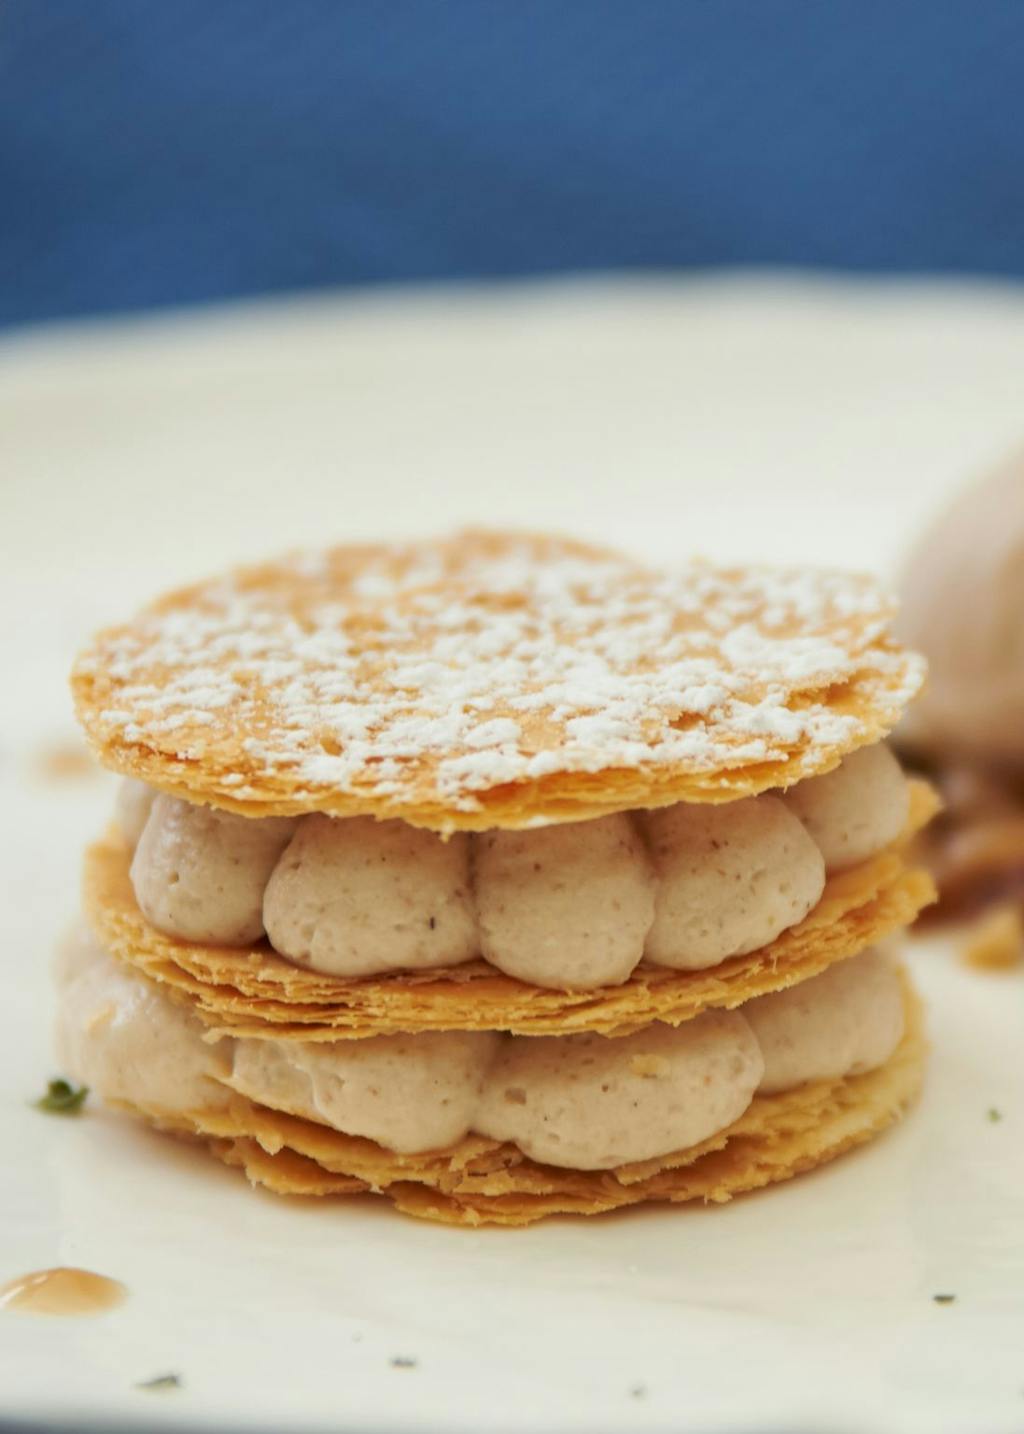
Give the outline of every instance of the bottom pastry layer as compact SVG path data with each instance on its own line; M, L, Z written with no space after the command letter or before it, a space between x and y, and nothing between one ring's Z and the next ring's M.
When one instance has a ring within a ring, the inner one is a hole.
M175 1120L137 1106L125 1106L160 1127L200 1138L225 1163L242 1167L251 1182L283 1195L332 1196L371 1193L387 1196L403 1213L455 1225L525 1225L554 1214L595 1214L646 1202L720 1202L821 1165L877 1135L901 1116L921 1089L927 1048L920 1002L905 974L906 1030L900 1045L884 1065L864 1074L811 1082L780 1094L757 1096L738 1121L699 1145L658 1158L602 1171L582 1171L552 1167L530 1160L514 1145L472 1135L446 1150L402 1156L368 1141L236 1097L225 1109L200 1111Z

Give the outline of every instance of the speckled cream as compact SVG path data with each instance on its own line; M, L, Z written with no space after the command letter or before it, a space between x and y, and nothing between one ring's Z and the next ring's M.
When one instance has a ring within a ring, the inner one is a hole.
M655 909L655 880L647 852L630 817L620 814L584 823L568 824L527 832L491 831L475 838L475 879L482 955L501 970L532 984L582 989L622 983L639 963Z
M732 956L757 949L806 916L821 897L826 876L821 853L807 832L778 798L766 795L717 806L682 804L646 814L644 822L659 880L655 919L646 941L646 956L653 963L677 969L704 969Z
M249 944L263 936L263 894L269 877L295 828L295 820L282 818L250 819L157 794L132 858L131 877L136 898L145 916L159 929L183 940L232 946Z
M842 870L864 860L899 837L909 816L909 787L898 761L886 745L879 743L848 755L832 772L800 782L785 793L783 800L806 828L822 852L828 871Z
M335 819L313 815L303 821L270 877L262 907L268 936L276 949L301 964L339 976L360 976L395 970L417 970L464 963L478 954L479 945L471 886L469 839L461 833L446 839L397 821L378 822L371 818Z

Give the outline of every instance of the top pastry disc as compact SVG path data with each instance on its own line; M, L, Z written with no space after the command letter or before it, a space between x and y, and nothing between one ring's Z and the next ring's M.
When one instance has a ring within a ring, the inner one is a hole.
M724 801L785 785L832 768L847 752L885 736L920 685L924 665L890 638L891 606L867 578L818 571L720 568L702 563L661 571L609 551L554 537L474 531L406 546L345 546L243 569L168 595L124 625L101 633L76 664L72 681L77 707L91 744L104 764L184 798L256 816L313 812L395 818L439 830L521 827L685 801Z

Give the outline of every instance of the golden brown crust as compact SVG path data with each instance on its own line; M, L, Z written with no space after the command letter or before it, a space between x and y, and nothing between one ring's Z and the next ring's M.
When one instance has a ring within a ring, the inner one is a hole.
M392 817L440 830L515 827L677 802L732 800L830 769L848 752L884 737L920 684L924 666L889 638L890 607L866 580L825 574L716 569L702 564L671 575L585 545L542 536L470 533L406 547L350 547L255 567L166 596L130 623L99 635L76 665L72 684L79 717L101 762L175 795L256 816L307 812Z
M911 818L900 844L858 866L829 878L820 902L807 918L766 947L704 971L680 972L642 964L624 985L580 992L565 992L535 987L504 975L481 961L443 971L346 980L295 967L264 944L242 950L186 944L160 934L143 919L131 889L128 852L117 836L109 836L87 852L84 885L85 913L102 945L112 954L180 994L212 1030L221 1034L328 1040L430 1030L505 1030L528 1035L592 1032L621 1036L657 1020L676 1025L714 1007L732 1008L753 997L796 984L914 920L919 910L935 897L931 879L922 870L907 870L900 848L934 813L937 798L925 783L911 783Z
M809 1170L874 1137L900 1117L920 1091L927 1051L920 1004L907 977L903 979L907 1022L904 1038L889 1062L873 1072L841 1079L816 1081L778 1095L757 1097L738 1122L697 1147L607 1171L575 1171L542 1165L527 1158L516 1146L471 1135L446 1151L401 1157L373 1143L239 1099L226 1111L193 1113L187 1123L220 1158L243 1168L251 1181L285 1195L327 1196L373 1191L385 1195L404 1213L449 1224L476 1226L489 1223L522 1226L554 1214L595 1214L649 1201L722 1203L737 1195Z

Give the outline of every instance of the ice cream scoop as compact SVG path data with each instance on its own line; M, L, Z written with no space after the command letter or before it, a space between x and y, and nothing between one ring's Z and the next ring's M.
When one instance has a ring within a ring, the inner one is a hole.
M906 567L898 629L902 639L924 653L929 663L929 681L905 726L904 738L931 756L1024 764L1024 454L1023 450L991 474L968 487L928 529L915 548Z

